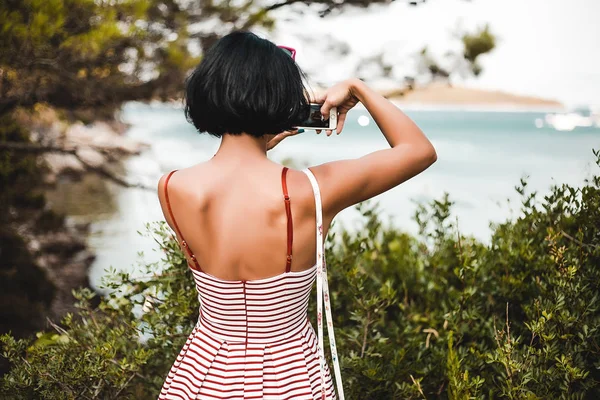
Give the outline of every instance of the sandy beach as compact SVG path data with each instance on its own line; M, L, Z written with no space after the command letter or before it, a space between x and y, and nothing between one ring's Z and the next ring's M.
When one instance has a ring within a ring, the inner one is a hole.
M385 96L399 105L410 106L433 106L489 108L539 109L537 108L563 110L566 109L561 102L551 99L546 99L529 96L523 96L500 91L476 89L460 86L452 86L442 83L437 83L410 91L403 95L401 90L383 91L379 91Z

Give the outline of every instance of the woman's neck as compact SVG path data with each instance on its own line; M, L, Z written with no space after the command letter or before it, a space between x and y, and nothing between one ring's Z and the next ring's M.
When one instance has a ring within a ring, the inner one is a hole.
M243 133L239 135L223 134L220 146L215 156L218 157L241 160L258 159L265 159L267 151L267 142L276 135L265 135L259 138L248 134Z

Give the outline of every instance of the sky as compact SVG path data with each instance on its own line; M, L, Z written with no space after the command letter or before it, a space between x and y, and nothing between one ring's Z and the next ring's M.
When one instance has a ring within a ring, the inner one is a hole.
M589 105L600 106L600 0L429 0L426 4L416 7L407 6L405 1L397 0L391 4L372 6L368 9L347 9L339 15L320 18L303 4L295 4L294 9L306 11L301 15L294 14L290 8L278 10L276 14L277 23L275 32L256 32L275 41L297 48L297 63L312 76L328 84L356 75L356 66L359 59L383 52L385 60L397 65L398 77L412 70L414 57L410 56L426 45L435 54L441 56L449 49L459 49L461 44L452 35L458 26L469 31L488 23L498 38L497 48L480 59L484 72L476 79L471 78L457 82L471 87L498 90L559 100L568 106ZM349 45L351 54L344 56L336 54L334 50L342 47L343 41ZM331 40L335 44L333 50L327 47Z

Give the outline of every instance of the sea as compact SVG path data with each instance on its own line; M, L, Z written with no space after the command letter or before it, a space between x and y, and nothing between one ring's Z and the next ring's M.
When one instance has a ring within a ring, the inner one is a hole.
M372 199L371 203L378 203L383 224L411 233L417 233L417 225L413 218L418 205L442 199L446 192L453 203L452 216L461 234L473 236L485 243L489 242L494 224L517 218L520 213L520 196L515 189L522 179L526 179L528 191L537 191L540 200L555 185L566 183L576 186L584 185L586 179L600 172L591 149L600 149L600 127L594 124L558 129L546 121L553 121L555 110L533 110L432 107L407 107L405 111L431 140L438 154L438 161L424 172L395 188ZM139 233L145 231L145 223L163 220L156 191L123 187L103 180L64 185L59 188L61 201L73 218L91 222L89 245L97 256L90 270L90 282L95 289L103 292L102 279L109 268L131 272L135 276L143 263L160 260L161 254L152 238ZM187 122L180 107L172 104L158 103L145 104L132 102L122 108L122 119L131 126L126 136L151 144L150 148L138 156L132 156L123 163L120 175L131 182L138 182L155 189L161 174L208 160L218 149L220 139L197 133L192 125ZM295 169L335 160L355 158L390 147L365 108L358 107L350 111L342 134L329 136L310 131L288 138L268 153L268 157L277 162L292 161ZM352 206L336 216L331 232L343 229L354 231L362 228L365 218Z

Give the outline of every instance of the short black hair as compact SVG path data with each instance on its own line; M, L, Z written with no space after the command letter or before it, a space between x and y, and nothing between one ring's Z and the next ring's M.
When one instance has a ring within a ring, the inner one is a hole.
M260 137L266 134L275 134L299 125L308 116L310 108L308 91L305 85L306 78L304 74L289 54L268 40L259 37L251 32L235 31L218 40L203 56L202 60L186 81L185 110L186 117L196 128L200 132L206 132L215 137L220 137L224 134L240 135L244 132L256 137Z

